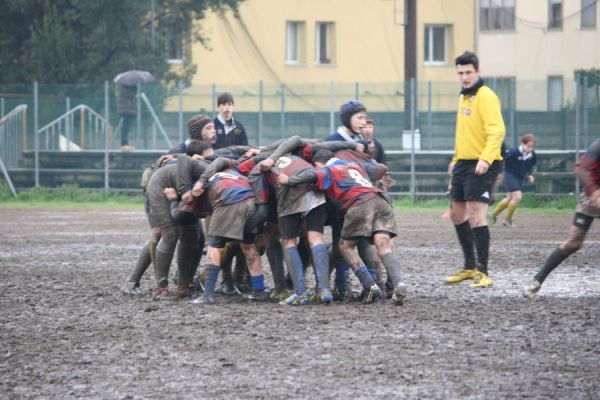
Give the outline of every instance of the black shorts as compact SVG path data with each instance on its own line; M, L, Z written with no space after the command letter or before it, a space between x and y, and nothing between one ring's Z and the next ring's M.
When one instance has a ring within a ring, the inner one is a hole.
M461 202L468 201L476 201L489 204L491 200L491 194L493 186L502 168L502 161L494 161L485 174L480 176L475 175L475 170L478 160L459 160L455 165L452 174L452 178L450 196L452 200Z
M311 231L323 233L323 226L325 221L326 215L325 211L326 207L325 203L313 209L303 219L303 213L296 213L284 216L279 218L279 229L281 238L288 239L299 237L302 231L302 220L306 220L306 227L307 231Z

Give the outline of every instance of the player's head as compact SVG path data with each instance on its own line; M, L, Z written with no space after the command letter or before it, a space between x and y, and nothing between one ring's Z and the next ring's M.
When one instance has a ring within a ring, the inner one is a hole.
M225 121L229 121L231 119L234 108L234 100L232 94L228 93L229 92L225 92L218 95L217 100L217 105L218 111Z
M527 133L521 137L521 143L523 147L524 151L529 152L533 150L536 144L536 139L534 134L532 133Z
M327 163L334 156L332 151L331 151L327 149L319 149L315 154L312 159L313 163L318 164L316 163L323 165Z
M357 134L361 133L363 129L366 124L366 108L362 102L358 100L351 100L346 102L341 106L340 111L340 120L342 125Z
M479 61L477 56L474 52L466 51L456 58L455 61L456 68L459 79L463 88L469 88L475 84L479 79L480 72L479 69Z
M188 156L192 156L196 154L203 157L207 157L211 156L214 152L212 146L209 142L202 140L193 139L189 141L186 147L186 153Z
M366 122L362 132L364 138L370 141L373 137L374 131L374 119L369 116L367 116L365 122Z
M208 124L212 123L212 119L206 115L194 115L188 122L187 124L189 136L192 139L202 140L202 131Z

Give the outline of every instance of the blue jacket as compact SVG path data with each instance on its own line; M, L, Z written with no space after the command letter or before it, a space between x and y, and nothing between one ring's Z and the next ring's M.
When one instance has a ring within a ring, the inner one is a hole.
M515 177L520 180L522 180L531 174L532 170L536 164L537 158L535 151L532 151L532 155L526 160L523 159L523 153L521 152L519 147L514 147L507 151L504 156L504 168L505 174L509 174Z
M224 126L221 122L217 116L214 120L215 128L217 132L217 142L213 145L213 149L218 149L234 145L244 146L248 146L248 141L246 132L243 126L240 121L236 119L235 122L236 126L233 131L229 132L229 134L225 134L225 130Z

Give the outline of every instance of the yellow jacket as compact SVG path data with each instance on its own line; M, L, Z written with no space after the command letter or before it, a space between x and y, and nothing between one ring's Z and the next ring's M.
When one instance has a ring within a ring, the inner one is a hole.
M501 112L500 102L496 94L486 86L481 86L475 95L461 95L457 116L454 154L452 162L460 160L483 160L491 165L494 160L502 160L501 148L506 132Z

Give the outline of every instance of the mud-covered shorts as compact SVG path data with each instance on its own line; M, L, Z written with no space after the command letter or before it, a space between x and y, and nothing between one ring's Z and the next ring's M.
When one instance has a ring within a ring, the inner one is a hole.
M593 218L600 218L600 207L593 205L590 197L584 193L581 193L576 208L576 213L583 214Z
M210 222L208 234L208 243L211 247L222 248L228 241L242 241L245 243L253 243L255 238L256 228L247 222L255 211L254 198L250 198L243 201L230 205L218 207L213 211Z
M475 170L478 160L459 160L454 167L452 174L450 198L455 201L477 201L489 204L491 200L491 195L493 186L502 168L502 161L494 161L490 166L486 174L479 176L475 174Z
M397 229L394 211L392 206L381 194L370 200L351 206L345 216L341 234L341 238L347 240L357 240L364 237L371 239L375 233L388 232L392 238L397 235Z

